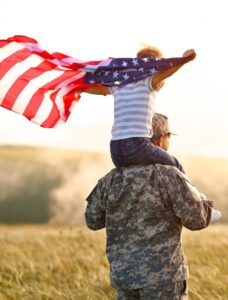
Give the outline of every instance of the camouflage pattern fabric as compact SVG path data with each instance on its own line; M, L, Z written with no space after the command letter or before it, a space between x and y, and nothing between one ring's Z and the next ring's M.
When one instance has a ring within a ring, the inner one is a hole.
M187 177L174 167L161 165L151 165L147 166L129 166L125 168L114 169L101 179L87 198L87 205L85 216L88 228L96 230L106 227L107 241L106 251L110 266L111 283L114 288L125 289L136 289L148 287L166 286L171 283L186 280L187 276L187 266L181 244L181 234L183 226L191 230L199 230L208 226L211 218L212 202L205 199L204 195L200 194Z
M184 295L185 293L186 285L185 281L180 281L182 282L178 282L171 284L169 284L162 288L164 290L152 288L144 288L140 289L130 290L117 289L116 294L116 300L169 300L187 300Z

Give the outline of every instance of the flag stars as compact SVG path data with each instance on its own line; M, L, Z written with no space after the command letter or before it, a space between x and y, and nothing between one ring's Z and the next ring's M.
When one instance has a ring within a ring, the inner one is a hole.
M117 78L119 74L116 70L113 74L113 78Z
M138 65L138 60L137 59L133 59L132 61L134 66Z
M125 67L129 64L125 61L123 61L122 66Z
M94 80L90 80L89 83L94 84L96 82Z
M155 68L151 69L150 70L150 71L153 75L156 71Z
M123 76L125 80L129 79L129 76L126 72Z
M142 59L145 63L149 61L148 58L144 58Z

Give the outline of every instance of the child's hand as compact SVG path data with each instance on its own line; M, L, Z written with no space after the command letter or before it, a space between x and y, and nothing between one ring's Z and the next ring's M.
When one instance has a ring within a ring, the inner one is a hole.
M189 57L190 59L190 56L192 60L196 57L196 53L194 49L188 49L190 50L186 50L183 54L183 57Z

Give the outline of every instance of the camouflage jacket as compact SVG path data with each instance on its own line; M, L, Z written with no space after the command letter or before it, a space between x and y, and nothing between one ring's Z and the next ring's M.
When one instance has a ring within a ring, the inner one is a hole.
M150 165L148 166L131 166L126 168L114 169L101 179L88 197L85 215L87 226L94 231L106 227L107 241L106 252L110 265L111 283L114 288L126 288L133 289L152 286L164 285L187 278L187 269L181 244L181 232L183 226L191 230L199 230L209 226L212 209L212 202L205 199L204 195L199 193L184 174L174 167L158 165Z

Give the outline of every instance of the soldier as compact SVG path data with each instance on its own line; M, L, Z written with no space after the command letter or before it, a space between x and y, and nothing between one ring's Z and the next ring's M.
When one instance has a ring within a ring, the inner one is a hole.
M186 262L181 244L181 234L183 226L191 230L200 230L207 227L210 223L213 209L213 203L197 190L186 176L174 166L157 165L131 166L112 169L105 177L101 178L89 196L85 215L87 226L92 230L106 229L107 239L106 252L110 267L111 284L116 290L116 300L169 300L186 299L186 282L188 274ZM170 134L167 117L155 113L153 125L154 131L153 142L167 151Z

